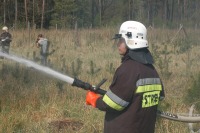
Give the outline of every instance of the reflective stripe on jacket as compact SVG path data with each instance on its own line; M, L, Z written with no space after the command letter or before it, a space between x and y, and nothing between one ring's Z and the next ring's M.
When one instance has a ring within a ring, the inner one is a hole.
M136 93L144 93L143 96L143 102L142 107L148 107L152 106L157 105L160 98L160 92L162 89L162 87L161 82L159 78L147 78L145 79L139 79L136 84L137 90L136 88ZM116 95L110 90L104 95L103 100L107 105L114 109L118 111L120 111L127 107L129 103L130 102L125 101Z
M135 61L126 56L125 55L123 62L116 71L113 80L112 84L110 86L110 90L103 96L97 100L97 108L103 111L106 111L104 126L104 133L154 133L156 118L157 106L159 102L160 96L164 97L164 91L162 83L156 70L151 64L147 65L142 64Z

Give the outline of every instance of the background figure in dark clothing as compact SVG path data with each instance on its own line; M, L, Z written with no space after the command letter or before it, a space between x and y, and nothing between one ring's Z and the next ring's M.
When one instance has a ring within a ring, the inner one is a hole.
M41 62L42 65L47 65L47 61L48 47L48 40L45 38L44 37L42 34L39 34L36 42L37 47L40 48Z
M2 28L3 32L0 36L0 42L1 48L1 52L8 53L9 53L10 45L11 40L12 42L12 37L10 33L8 31L8 27L5 26Z
M163 85L156 70L153 65L153 57L148 49L148 42L146 39L147 32L146 28L142 23L134 21L125 21L121 26L119 32L114 39L117 39L117 45L119 53L122 57L122 63L117 69L113 78L113 80L109 88L110 88L104 96L100 96L93 92L89 91L86 96L86 104L91 105L101 110L106 112L105 116L104 125L104 133L154 133L157 113L157 108L159 101L164 98L164 90Z

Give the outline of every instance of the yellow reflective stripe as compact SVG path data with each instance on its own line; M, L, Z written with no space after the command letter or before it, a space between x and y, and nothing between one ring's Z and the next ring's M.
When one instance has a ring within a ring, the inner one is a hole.
M127 107L129 104L130 103L122 99L116 95L110 90L108 91L107 91L106 95L114 102L119 105L123 107Z
M120 111L124 109L126 107L123 107L119 105L114 102L106 95L104 95L103 100L107 105L116 110Z
M151 91L161 91L162 89L162 85L158 84L154 85L150 85L138 86L137 91L136 89L136 93L139 93Z
M160 91L155 91L151 92L147 92L143 94L142 107L143 108L150 107L156 105L158 105L160 95Z

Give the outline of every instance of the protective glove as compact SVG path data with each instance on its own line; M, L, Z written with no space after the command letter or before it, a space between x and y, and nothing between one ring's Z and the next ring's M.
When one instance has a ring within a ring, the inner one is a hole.
M96 107L96 102L97 100L100 96L97 94L91 91L88 91L86 95L86 104L88 105L92 105L90 106Z

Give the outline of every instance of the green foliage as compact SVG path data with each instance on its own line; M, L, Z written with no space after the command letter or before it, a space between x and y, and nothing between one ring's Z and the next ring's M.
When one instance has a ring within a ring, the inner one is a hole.
M64 83L60 81L59 80L56 84L56 86L59 90L59 92L63 92L63 89Z
M193 43L192 44L192 40L191 40L188 38L189 39L185 38L181 38L177 40L175 46L176 44L177 50L177 52L180 53L188 52L192 47Z
M152 45L151 43L152 49L152 55L155 61L157 61L159 59L160 55L159 47L157 45L153 43Z
M200 111L200 99L199 101L200 95L200 73L197 74L199 75L195 76L197 77L191 80L193 80L190 88L188 91L187 96L186 94L185 101L186 103L192 105L190 104L195 104L195 108L199 110L197 111Z
M96 66L92 60L90 62L90 71L86 72L89 74L93 76L93 75L98 73L101 69L100 68L96 68Z
M65 28L73 28L75 23L73 22L77 21L80 27L88 27L115 26L127 20L133 20L140 21L144 23L148 26L162 27L165 26L171 28L176 28L178 23L184 23L184 25L189 26L193 28L199 26L199 17L198 15L200 11L198 10L199 2L198 0L189 1L182 1L180 2L173 0L173 2L168 2L160 0L153 0L151 1L141 0L85 0L45 0L43 21L44 28L56 27L60 29ZM6 0L0 4L0 9L2 9L0 13L0 25L4 26L4 21L5 19L6 25L10 27L14 25L14 28L24 28L27 26L26 21L30 22L31 27L35 27L40 28L42 20L42 10L43 4L42 0L31 0L27 1L21 0L16 1L14 0L10 1ZM187 3L187 10L182 11L179 9L184 9ZM25 2L27 3L25 9ZM18 15L16 16L15 11ZM15 10L16 4L17 8Z
M2 70L0 72L0 79L3 80L4 80L5 76L5 65L3 63L1 67L2 67Z
M69 74L69 71L66 64L66 59L64 58L60 61L62 61L61 70L62 72L67 74L68 72Z
M159 59L158 64L158 66L160 70L161 74L163 78L167 79L171 76L172 72L169 71L169 66L170 58L165 58L167 59L162 60L164 59Z
M20 121L16 121L16 124L14 126L14 133L21 133L26 132L24 129L25 122L24 124L23 120L22 122Z
M55 26L57 24L58 27L60 28L64 28L70 26L73 22L73 14L74 16L73 12L77 11L77 4L73 1L75 0L64 0L66 1L60 0L56 0L55 2L54 13L52 14L52 18L53 18L50 23Z
M161 75L162 74L164 78L169 78L172 73L172 72L169 71L169 65L171 61L171 56L169 56L170 52L169 53L167 46L169 45L165 44L164 46L164 50L160 52L162 53L161 54L165 55L164 56L164 58L159 59L159 61L158 65L161 71Z
M2 102L1 104L2 101L0 99L0 114L2 111Z
M78 30L76 29L75 33L74 34L74 49L79 48L77 47L81 47L80 39Z
M75 77L77 77L81 72L82 67L81 69L82 65L82 62L78 57L76 60L76 65L74 61L72 63L72 67L71 65L72 69L72 75Z
M167 109L171 108L170 102L169 104L167 101L163 100L162 102L161 100L158 106L158 110L162 111L169 110Z
M23 78L23 82L27 84L30 82L31 82L31 77L30 79L31 76L29 74L29 70L30 72L29 68L26 68L24 71L24 72L23 76L24 74Z
M152 49L153 53L152 51L153 54L152 54L154 58L156 65L158 66L161 73L163 77L167 79L168 78L171 76L172 72L169 71L169 65L171 61L170 51L168 49L168 44L163 44L164 46L164 50L159 51L159 50L158 46L157 46L153 44L152 45Z
M176 44L177 53L180 54L186 53L187 54L186 58L182 58L183 61L186 65L186 71L185 71L187 75L188 75L192 74L190 73L191 69L191 64L192 66L193 59L191 59L191 51L192 47L196 44L192 39L191 37L186 37L188 38L181 38L177 40L175 46Z
M108 72L111 74L113 74L115 72L115 68L113 67L113 63L111 63L107 65L106 70Z

